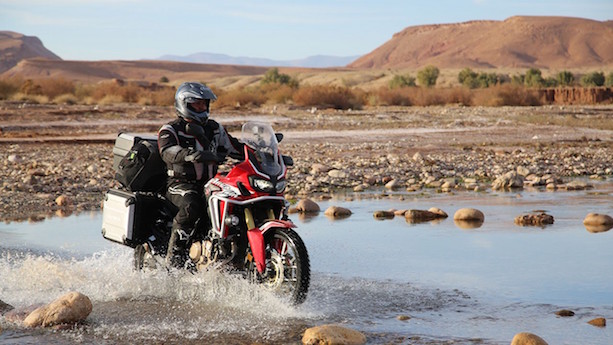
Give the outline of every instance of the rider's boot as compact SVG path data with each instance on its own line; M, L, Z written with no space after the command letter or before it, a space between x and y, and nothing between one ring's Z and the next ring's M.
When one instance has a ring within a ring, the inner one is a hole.
M181 227L178 223L174 222L173 223L166 256L166 262L167 266L172 267L182 267L184 264L184 258L185 256L183 252L185 249L188 234Z

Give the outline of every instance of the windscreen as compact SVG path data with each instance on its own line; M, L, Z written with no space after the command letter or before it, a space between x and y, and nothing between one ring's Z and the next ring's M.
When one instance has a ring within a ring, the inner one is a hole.
M279 161L278 148L278 143L274 132L271 126L267 123L253 122L247 122L242 126L241 140L244 144L254 149L257 162L262 172L270 176L276 176L281 173L281 166Z

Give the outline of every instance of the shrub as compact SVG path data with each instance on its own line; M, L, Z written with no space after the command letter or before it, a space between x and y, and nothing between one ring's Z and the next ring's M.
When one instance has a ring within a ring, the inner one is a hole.
M292 78L288 74L279 73L278 68L270 68L265 74L261 81L261 84L268 84L272 83L289 85L292 87L298 87L298 81Z
M541 105L541 101L537 90L529 89L516 85L511 85L503 84L490 88L481 90L474 95L473 100L473 105L484 106L534 106Z
M160 83L168 83L169 81L169 80L166 76L162 76L159 80Z
M11 96L18 92L22 83L21 79L11 78L9 79L4 79L0 80L0 99L6 100L7 99L11 98Z
M559 85L564 86L571 86L575 83L575 78L573 74L569 71L562 71L557 74L557 81Z
M316 86L310 86L302 87L295 92L293 96L294 103L300 106L312 106L327 107L337 109L360 109L364 103L364 98L353 93L350 88L322 85L318 85Z
M53 99L53 103L58 104L65 104L72 105L77 104L79 100L78 99L74 94L70 94L66 93L68 94L63 94L58 96Z
M524 80L524 84L528 87L541 87L545 85L545 81L543 78L540 70L535 68L530 68L526 73Z
M390 80L389 84L389 88L392 89L407 87L412 87L416 86L415 79L415 78L409 75L394 75L394 77Z
M605 81L605 86L609 87L613 87L613 72L611 72L606 76Z
M581 83L582 85L587 87L592 86L603 86L605 82L605 77L603 72L592 72L585 75L581 78Z
M48 96L51 100L61 95L70 94L74 94L75 90L75 86L73 82L62 78L46 78L42 79L37 79L36 84L40 86L41 94Z
M427 66L423 69L418 71L417 78L421 86L429 87L433 87L435 85L438 78L440 72L438 68L434 66L430 65L428 66Z
M408 106L413 105L407 91L405 88L397 89L399 88L389 88L381 87L375 91L370 94L369 100L368 104L375 106L379 105L384 106Z

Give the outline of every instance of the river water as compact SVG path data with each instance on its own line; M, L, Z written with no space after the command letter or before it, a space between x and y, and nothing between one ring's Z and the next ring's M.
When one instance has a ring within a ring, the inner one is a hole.
M48 302L74 289L90 297L94 308L85 325L69 330L30 330L0 318L0 344L252 344L299 344L304 329L317 325L335 323L364 332L370 344L509 344L515 333L533 332L552 344L613 344L612 325L600 329L586 322L600 316L613 323L613 230L596 233L587 231L581 222L588 212L613 214L613 182L595 182L595 188L587 191L548 191L532 189L515 192L486 193L458 192L453 194L421 193L400 193L384 198L355 198L351 201L345 196L319 203L323 211L330 205L348 207L353 213L348 219L332 220L321 214L310 218L293 217L310 253L312 280L306 303L298 307L291 307L261 288L250 285L237 277L215 271L193 274L161 271L136 272L131 269L131 249L105 240L100 234L101 214L95 213L46 220L39 223L12 223L0 225L0 300L19 308ZM409 224L401 216L388 220L374 220L373 211L391 209L427 209L434 206L444 209L451 217L440 222ZM514 224L513 217L535 210L544 210L555 217L555 224L543 227L521 227ZM453 222L452 215L458 208L479 208L485 215L485 222L478 228L465 228ZM554 314L561 309L572 309L576 316L563 318ZM402 322L397 316L410 316Z

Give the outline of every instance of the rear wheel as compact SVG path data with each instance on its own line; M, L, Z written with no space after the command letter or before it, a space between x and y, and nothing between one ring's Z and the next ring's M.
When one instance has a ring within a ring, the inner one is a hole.
M247 272L251 280L259 282L279 295L289 297L293 304L301 304L306 298L310 280L310 266L308 254L306 247L300 237L294 230L287 228L272 228L266 232L265 237L266 263L266 271L262 274L258 274L255 262L251 259L251 255L247 255Z

